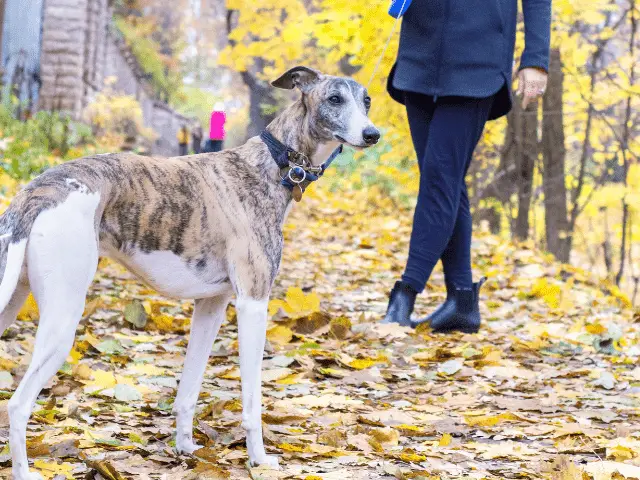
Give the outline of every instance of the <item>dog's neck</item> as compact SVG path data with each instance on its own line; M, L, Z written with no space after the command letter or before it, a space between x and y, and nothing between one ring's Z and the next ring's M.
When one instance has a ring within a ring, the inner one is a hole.
M267 130L277 139L285 145L299 153L303 154L309 158L313 166L321 166L339 146L339 142L333 140L325 141L318 139L318 135L317 131L311 123L306 114L306 109L302 101L298 100L286 109L279 115L267 126Z

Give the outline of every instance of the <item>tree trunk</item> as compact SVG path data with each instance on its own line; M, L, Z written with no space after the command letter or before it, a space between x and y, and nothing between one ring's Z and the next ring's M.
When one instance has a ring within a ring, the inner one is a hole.
M2 46L3 35L4 25L5 2L5 0L0 0L0 52L1 54Z
M518 193L518 211L516 219L512 223L511 228L515 237L521 240L527 239L529 235L529 215L532 197L533 180L535 164L539 152L538 131L538 103L531 104L527 110L523 110L520 101L516 100L511 111L507 117L507 128L499 166L492 181L479 195L479 199L495 198L503 204L508 204L513 193ZM492 232L499 231L499 216L493 207L480 212L481 217L489 221Z
M518 177L516 160L518 153L517 132L521 130L519 126L521 119L515 111L520 107L514 104L514 108L507 116L507 127L503 146L500 159L500 163L492 180L477 196L478 200L490 198L496 198L503 204L507 202L512 194L516 192L516 186Z
M569 225L567 213L567 191L565 183L565 138L563 122L563 74L560 53L559 49L551 49L550 60L548 89L543 100L543 112L550 112L543 117L542 139L543 151L543 183L545 214L545 225L547 249L563 262L568 262L570 254L569 244Z
M623 160L623 183L626 191L628 187L628 176L631 163L629 152L630 148L631 130L631 115L633 110L631 94L627 99L624 119L622 141L620 146ZM622 236L620 250L620 259L618 271L615 278L616 285L620 286L624 273L626 260L626 251L627 241L631 242L631 238L627 234L627 229L630 218L630 209L626 193L621 200L622 206ZM634 85L636 77L635 68L636 64L635 45L638 23L635 15L636 5L635 0L630 1L630 19L631 27L629 41L629 51L630 55L633 60L630 66L629 80L631 85Z
M277 110L277 102L273 95L273 90L268 83L257 78L255 74L246 71L241 73L244 83L249 87L249 123L247 127L247 138L259 135L275 117ZM261 66L258 70L262 70Z
M259 78L259 74L263 71L264 65L264 60L260 58L255 61L253 66L241 73L243 81L249 90L249 123L247 129L247 138L258 135L275 117L278 110L278 104L273 94L273 90L268 83ZM236 10L227 10L227 33L230 34L237 25L239 12ZM233 46L234 42L229 39L229 43Z
M514 117L516 129L516 163L517 167L518 211L514 231L515 236L520 240L526 240L529 235L529 214L531 205L534 170L539 151L538 132L538 101L532 103L525 111L518 100L514 104Z

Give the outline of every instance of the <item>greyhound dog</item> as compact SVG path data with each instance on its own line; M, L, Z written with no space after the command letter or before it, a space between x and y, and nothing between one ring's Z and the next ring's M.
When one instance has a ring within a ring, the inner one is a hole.
M62 365L72 347L77 326L84 309L86 292L92 281L101 255L112 257L160 293L171 297L195 299L190 341L173 411L176 415L176 450L188 454L199 448L192 440L193 417L208 358L232 294L236 296L243 412L242 420L250 463L278 467L277 458L265 454L262 435L261 365L265 343L268 297L280 265L283 242L282 227L294 199L300 200L304 187L323 173L327 159L332 160L344 144L357 148L366 148L378 142L380 134L368 117L370 99L364 87L351 79L329 76L306 67L295 67L273 82L273 86L286 89L300 88L301 97L277 117L260 136L249 139L244 145L218 153L176 158L154 158L125 154L96 155L59 165L44 172L18 193L0 220L0 271L4 271L0 287L0 332L12 323L30 290L41 311L31 364L8 404L13 479L18 480L39 479L41 475L29 472L25 438L29 416L40 391Z

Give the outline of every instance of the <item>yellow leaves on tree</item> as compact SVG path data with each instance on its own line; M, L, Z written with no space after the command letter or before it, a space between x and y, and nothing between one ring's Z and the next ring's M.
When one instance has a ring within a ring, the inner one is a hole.
M304 2L293 0L266 0L260 3L260 8L256 9L253 3L240 0L231 0L226 6L239 11L238 24L231 34L234 45L226 48L218 59L219 63L243 72L258 58L265 60L267 65L263 72L265 80L277 78L284 71L296 64L308 64L326 73L340 75L340 63L346 61L357 67L357 71L352 77L366 85L393 25L393 19L386 14L387 5L383 2L375 2L336 0L321 0L314 3L314 8L307 10ZM395 35L381 64L380 69L369 89L373 99L372 120L390 130L385 137L391 139L395 149L394 163L405 156L413 156L403 108L389 98L385 91L386 76L394 60L398 39Z
M307 64L330 74L343 75L346 69L354 78L367 86L373 101L370 116L375 123L384 129L383 140L392 148L375 150L374 172L379 184L389 184L400 190L404 199L416 194L418 174L404 108L393 101L386 93L386 79L397 52L398 32L392 37L387 51L385 46L394 22L387 14L388 2L367 2L363 0L319 0L312 2L293 0L264 0L258 9L249 1L230 0L226 6L239 12L238 25L230 35L235 42L222 52L219 62L238 70L246 70L258 59L264 60L263 81L271 80L295 64ZM588 110L599 113L590 117L588 172L578 203L586 207L577 226L578 230L587 231L599 240L589 239L589 244L602 243L603 228L591 229L581 218L597 216L598 195L594 195L603 172L622 160L619 152L623 147L619 130L622 108L630 96L636 106L638 86L633 84L629 73L636 60L627 48L628 20L616 22L626 6L607 0L560 0L553 3L553 46L560 49L565 77L563 97L563 116L567 149L566 183L571 190L577 186L580 168L576 163L584 142ZM474 164L479 164L483 179L476 178L476 187L483 188L498 168L499 154L503 149L506 121L489 122L474 156ZM618 182L606 194L611 200L616 199L615 222L621 218L620 200L624 195L631 208L632 225L640 224L640 179L640 166L632 165L629 174L629 188L623 189ZM610 39L615 46L615 61L594 59L594 53ZM631 159L640 156L640 145L633 133L625 146ZM524 49L524 24L519 22L516 49L516 64ZM584 252L586 248L577 234L573 239L573 247ZM560 296L553 292L544 295L551 305L560 301ZM363 184L359 174L356 180L341 176L342 184ZM597 66L596 85L591 88L593 65ZM381 55L380 67L369 86L369 81ZM543 236L542 222L535 222L538 235ZM639 242L640 230L636 228L632 235ZM537 174L533 184L539 186L541 176ZM541 208L535 205L531 213L536 215ZM551 110L544 115L555 115L560 112ZM622 236L618 227L613 235Z

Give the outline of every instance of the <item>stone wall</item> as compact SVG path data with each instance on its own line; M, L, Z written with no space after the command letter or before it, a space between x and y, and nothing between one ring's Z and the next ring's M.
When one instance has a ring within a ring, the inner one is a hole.
M178 114L164 103L156 101L154 101L152 111L153 113L150 125L158 135L153 150L157 155L174 156L178 155L177 133L184 123L189 124L189 120L183 116Z
M68 112L75 118L79 118L82 110L85 91L84 75L87 65L85 61L86 42L88 35L88 0L46 0L44 5L40 67L42 83L40 93L39 108L47 110L59 110ZM107 0L96 0L102 2Z
M141 105L145 126L154 129L159 136L152 148L152 153L159 155L177 155L178 151L176 136L179 127L188 120L165 104L156 99L153 89L146 80L137 60L113 26L110 0L45 0L44 4L40 68L42 83L40 91L39 105L41 109L67 111L76 119L80 119L84 108L105 85L105 79L113 76L116 80L111 87L117 92L135 97Z
M84 76L83 109L86 104L86 102L92 98L93 94L101 89L104 83L105 74L104 67L107 56L107 49L109 33L109 25L111 18L111 12L108 2L104 0L89 0L87 3L87 28L85 36L84 67Z
M128 50L122 41L111 34L107 40L106 50L107 50L106 60L104 65L105 77L115 77L115 82L112 86L116 91L139 98L140 93L144 91L144 85L138 82L139 75L134 71L135 65L135 60L129 56Z
M145 125L156 132L157 138L151 151L156 155L171 156L178 155L178 148L176 136L183 123L189 123L189 119L179 114L165 103L157 100L151 87L147 82L141 79L143 74L135 58L122 39L113 32L107 37L106 57L104 68L105 78L111 77L115 78L115 82L111 87L117 92L136 97L142 109Z

